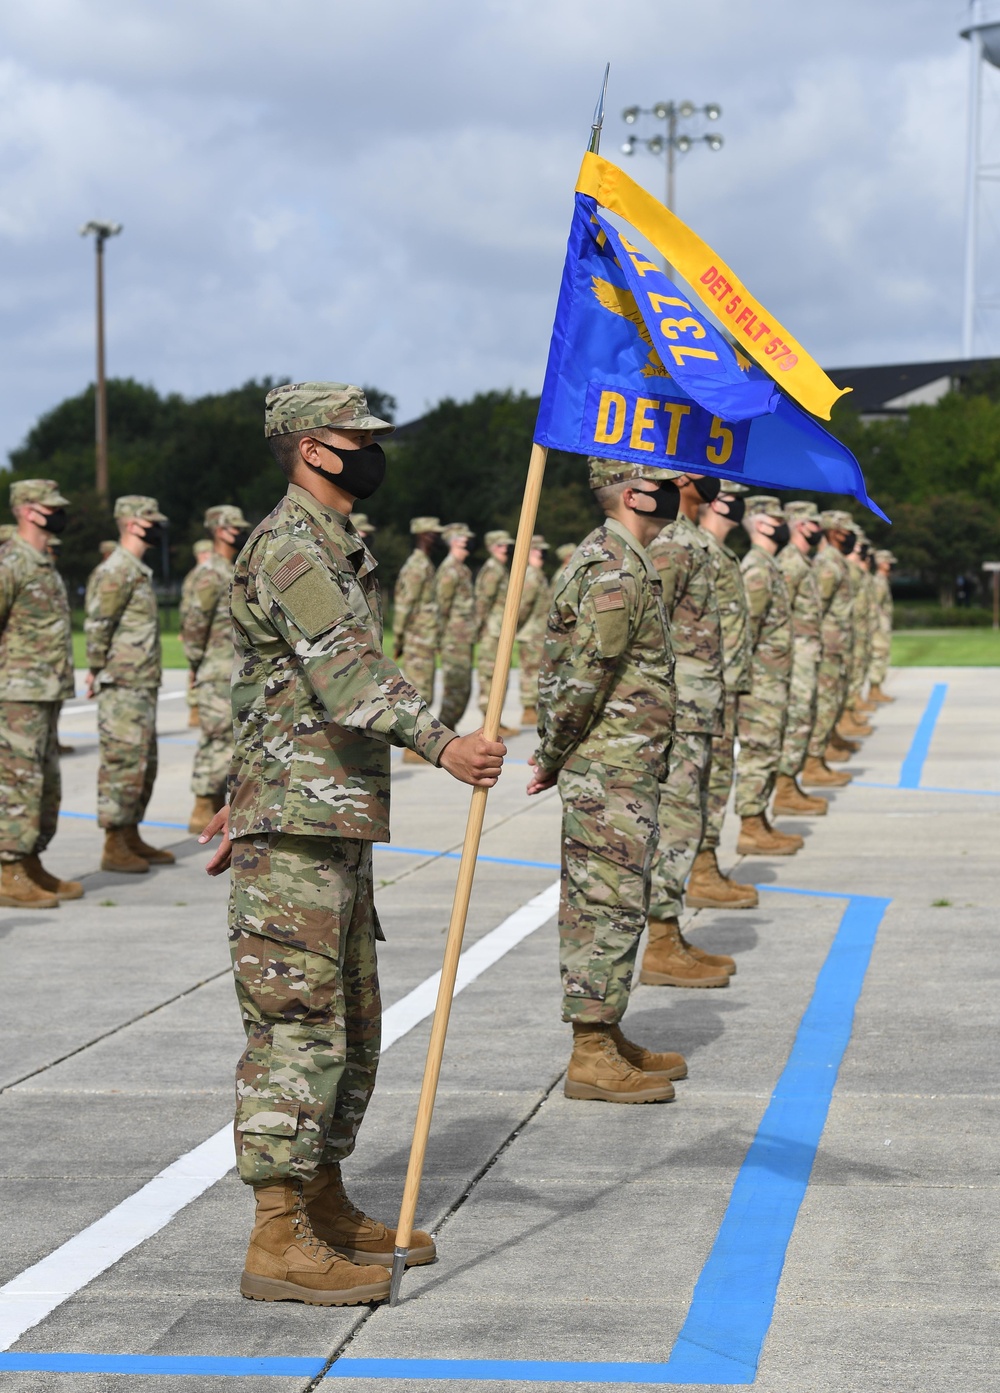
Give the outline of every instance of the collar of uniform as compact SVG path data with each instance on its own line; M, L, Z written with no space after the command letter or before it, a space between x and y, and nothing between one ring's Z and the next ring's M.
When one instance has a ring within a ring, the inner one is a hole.
M324 506L310 493L299 485L290 482L286 493L320 528L337 551L349 559L356 574L362 576L375 569L377 563L348 517Z
M10 539L10 541L18 544L23 554L37 565L50 567L54 565L53 557L47 552L42 552L29 543L18 533L14 533Z
M134 566L144 575L148 578L152 580L153 573L152 569L142 560L134 555L119 544L115 552L111 553L112 556L120 553L125 559L127 564Z
M707 544L705 540L707 533L684 514L680 513L673 524L674 529L685 533L689 542L705 548Z
M647 551L623 524L612 518L607 518L605 526L623 540L641 559L651 579L659 582L660 577Z

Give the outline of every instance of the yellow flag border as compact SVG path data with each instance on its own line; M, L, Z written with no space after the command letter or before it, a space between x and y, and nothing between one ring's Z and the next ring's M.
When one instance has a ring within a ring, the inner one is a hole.
M796 339L756 300L721 258L696 233L618 167L598 155L585 153L575 191L593 197L603 209L620 215L641 234L677 269L716 318L729 330L739 347L752 357L794 399L812 414L828 420L835 402L852 389L839 389Z

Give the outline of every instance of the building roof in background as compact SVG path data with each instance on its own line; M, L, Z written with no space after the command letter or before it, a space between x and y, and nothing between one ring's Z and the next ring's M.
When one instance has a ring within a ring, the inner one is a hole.
M989 372L1000 372L1000 358L979 358L827 369L829 375L838 386L853 388L851 395L843 399L845 404L863 416L904 414L910 407L917 405L933 405L966 378Z

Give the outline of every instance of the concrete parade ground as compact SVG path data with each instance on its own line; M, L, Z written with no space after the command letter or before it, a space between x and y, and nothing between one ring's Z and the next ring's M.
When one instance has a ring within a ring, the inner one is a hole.
M159 712L160 772L144 835L176 851L179 863L136 878L99 872L95 708L80 697L64 710L64 815L45 864L61 876L83 877L87 896L49 913L0 910L3 1228L0 1261L0 1390L128 1393L164 1389L280 1393L332 1386L367 1393L404 1389L755 1388L765 1393L986 1393L996 1387L997 1233L997 869L1000 835L1000 669L896 669L872 736L850 765L857 782L833 794L828 818L780 823L808 839L797 857L742 860L735 874L762 887L758 911L694 913L686 930L696 944L736 955L739 972L724 991L636 987L624 1028L639 1043L685 1052L691 1069L672 1104L628 1107L566 1100L561 1092L571 1033L560 1021L556 926L559 797L525 798L530 733L509 741L510 761L490 804L417 1219L437 1234L438 1263L407 1273L398 1307L323 1308L243 1301L238 1284L252 1218L252 1197L232 1170L233 1071L242 1043L225 938L227 883L204 875L206 853L186 831L194 740L177 672L168 673ZM386 1044L374 1100L346 1176L351 1197L371 1214L396 1222L469 795L445 774L394 757L393 845L375 850ZM720 863L735 865L736 823L728 820Z

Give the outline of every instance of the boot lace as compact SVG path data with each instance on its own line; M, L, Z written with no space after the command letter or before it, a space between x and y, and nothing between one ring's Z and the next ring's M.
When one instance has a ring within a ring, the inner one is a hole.
M314 1232L310 1221L301 1187L297 1187L295 1201L291 1220L296 1241L304 1248L307 1253L320 1261L339 1260L339 1255L319 1238Z

